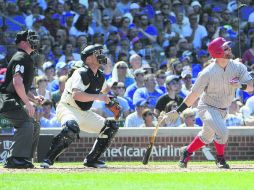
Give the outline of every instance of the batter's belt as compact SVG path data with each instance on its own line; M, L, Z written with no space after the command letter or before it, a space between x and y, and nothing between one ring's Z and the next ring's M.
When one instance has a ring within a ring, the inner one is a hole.
M225 111L229 108L219 108L215 106L210 105L205 103L205 105L209 106L210 107L214 108Z

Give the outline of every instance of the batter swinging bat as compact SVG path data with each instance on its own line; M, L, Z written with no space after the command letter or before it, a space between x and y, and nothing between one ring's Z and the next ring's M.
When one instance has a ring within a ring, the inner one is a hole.
M148 146L144 156L143 159L142 163L145 165L147 165L150 157L151 155L152 150L154 145L155 140L159 127L164 120L166 118L164 118L159 122L158 123L155 128L153 133L150 139L150 144Z

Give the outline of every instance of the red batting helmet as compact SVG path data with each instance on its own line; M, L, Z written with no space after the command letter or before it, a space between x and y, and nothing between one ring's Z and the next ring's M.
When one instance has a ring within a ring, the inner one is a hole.
M232 42L228 41L227 42L224 38L220 37L217 37L219 38L216 38L210 42L208 46L208 50L211 56L211 57L216 58L224 58L225 56L223 48L223 46L227 45Z

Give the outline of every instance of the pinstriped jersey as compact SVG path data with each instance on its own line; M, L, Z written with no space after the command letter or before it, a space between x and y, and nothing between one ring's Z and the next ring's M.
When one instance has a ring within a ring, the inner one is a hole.
M200 100L199 104L203 102L203 103L219 108L228 108L235 96L235 92L236 90L230 83L231 80L236 78L239 79L240 83L245 83L250 80L253 80L249 74L245 65L241 63L234 60L229 60L228 65L224 68L215 63L216 60L212 60L209 66L205 68L200 72L196 81L192 88L192 91L201 94Z

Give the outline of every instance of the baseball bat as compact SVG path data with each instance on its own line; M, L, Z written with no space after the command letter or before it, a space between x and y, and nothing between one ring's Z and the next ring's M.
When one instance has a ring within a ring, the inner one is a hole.
M150 143L147 148L144 156L143 159L142 163L145 165L147 165L150 157L151 155L152 150L155 142L155 138L156 138L159 127L164 120L163 118L160 122L158 122L150 139Z

